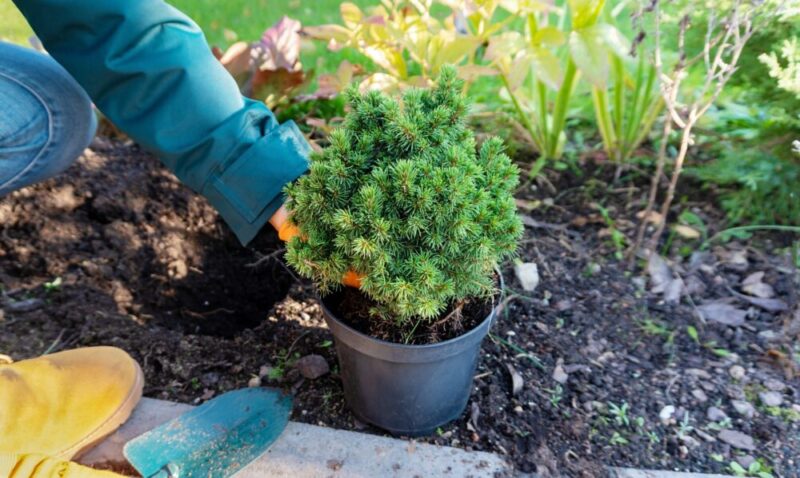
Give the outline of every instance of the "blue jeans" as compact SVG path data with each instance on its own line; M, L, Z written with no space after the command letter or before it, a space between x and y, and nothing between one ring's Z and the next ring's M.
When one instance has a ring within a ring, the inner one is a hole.
M51 177L66 169L89 144L94 135L97 122L89 97L70 75L50 57L30 49L0 42L0 197L20 188Z

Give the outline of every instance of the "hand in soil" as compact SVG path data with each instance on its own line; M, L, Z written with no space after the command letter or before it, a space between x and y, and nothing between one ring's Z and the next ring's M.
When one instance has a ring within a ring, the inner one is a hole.
M291 220L284 204L274 214L269 221L278 233L278 237L284 242L288 242L295 237L300 236L300 230ZM360 288L363 276L351 270L346 273L342 279L342 283L349 287Z

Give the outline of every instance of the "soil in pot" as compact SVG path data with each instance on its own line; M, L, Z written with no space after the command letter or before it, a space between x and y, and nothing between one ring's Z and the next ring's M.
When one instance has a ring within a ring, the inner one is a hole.
M493 303L492 298L471 298L451 304L438 318L431 320L423 320L418 323L412 322L401 327L387 320L376 320L372 312L378 304L358 289L347 287L325 297L325 303L340 320L350 327L371 337L393 343L412 345L423 345L437 343L455 338L468 332L481 324L492 311Z

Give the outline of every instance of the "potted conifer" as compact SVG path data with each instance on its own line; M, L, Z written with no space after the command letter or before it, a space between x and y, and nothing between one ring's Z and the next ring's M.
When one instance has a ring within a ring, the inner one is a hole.
M503 152L503 142L495 138L485 141L478 151L472 131L464 124L468 107L454 69L445 67L432 89L409 89L399 101L376 91L362 95L354 88L347 92L350 110L342 127L331 133L329 147L311 157L310 172L287 188L288 208L301 234L288 244L287 261L301 274L312 279L318 286L327 323L334 334L346 400L357 417L392 432L409 435L427 434L461 414L466 406L480 346L494 318L499 288L498 263L515 252L522 230L512 193L518 182L518 170ZM341 281L349 270L361 276L361 289L342 288Z

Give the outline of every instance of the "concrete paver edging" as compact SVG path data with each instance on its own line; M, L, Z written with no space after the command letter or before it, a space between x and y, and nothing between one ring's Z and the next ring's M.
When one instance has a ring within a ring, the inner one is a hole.
M278 477L307 478L330 477L375 478L433 477L476 478L503 476L516 476L511 466L497 454L465 450L343 430L339 430L291 421L286 429L266 454L239 472L235 478ZM79 460L83 464L98 466L125 463L122 452L124 444L129 440L191 409L190 405L144 398L126 424ZM614 468L609 475L619 478L728 478L722 475L717 475ZM534 478L536 475L518 475Z

